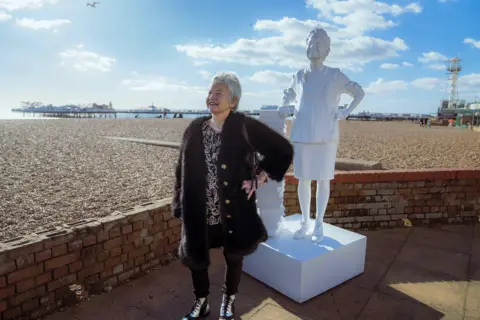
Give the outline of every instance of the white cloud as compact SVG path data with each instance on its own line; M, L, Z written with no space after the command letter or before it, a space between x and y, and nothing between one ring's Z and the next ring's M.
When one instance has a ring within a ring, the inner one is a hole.
M45 4L55 4L61 0L0 0L0 9L6 9L7 11L11 11L27 9L38 9L42 8Z
M380 68L385 69L397 69L401 67L411 67L414 65L408 62L402 62L401 64L391 63L384 63L380 65Z
M206 65L212 63L209 61L195 61L193 62L194 66L201 66Z
M427 53L422 53L422 56L418 58L418 61L426 65L427 68L434 70L445 70L446 68L445 64L439 63L448 60L448 57L442 54L437 52L432 51Z
M369 94L381 94L394 92L406 90L408 86L408 84L406 81L400 80L385 81L384 79L380 78L376 81L371 83L365 88L365 92Z
M389 15L396 17L405 13L419 13L422 9L416 2L405 6L391 5L373 0L348 0L344 1L322 0L308 0L307 5L319 11L320 20L299 20L295 18L285 17L279 20L260 20L255 23L254 30L272 32L278 34L273 36L253 39L241 38L229 44L178 44L175 49L197 60L204 61L218 61L257 66L281 66L291 68L299 68L304 66L306 62L305 47L305 40L309 32L316 27L322 27L327 31L332 39L331 53L327 60L327 64L336 67L341 67L359 72L366 63L399 56L400 52L409 50L403 39L397 38L387 40L365 35L369 31L388 28L398 25L390 20L386 20L384 16Z
M418 58L418 61L425 64L435 62L448 60L448 57L444 55L437 52L435 52L431 51L433 52L423 53L422 52L422 57Z
M279 85L283 87L284 87L288 86L291 81L293 73L286 73L269 70L263 70L265 71L261 71L257 72L250 77L249 80L260 83L269 84Z
M0 11L0 22L3 21L9 20L13 17L11 15L3 11Z
M382 64L381 64L380 68L385 69L396 69L400 67L400 65L398 64L388 63L384 63Z
M209 72L205 70L200 70L197 72L199 72L203 79L208 80L210 80L212 76L213 75Z
M186 83L187 82L179 81L160 76L148 76L136 75L129 79L124 79L121 84L133 91L158 91L167 90L171 92L174 91L185 91L191 94L200 94L205 95L207 91L206 87L195 86L191 86Z
M478 49L480 49L480 41L475 40L471 38L466 38L465 40L464 38L464 43L469 44L470 44Z
M440 79L436 78L428 77L424 77L426 78L419 78L411 82L411 84L415 87L423 89L431 90L440 87L438 86L442 83Z
M375 0L348 0L344 1L330 0L307 0L307 6L313 7L319 11L319 17L330 20L337 24L344 25L349 32L360 35L367 31L379 29L385 29L393 27L398 24L394 21L385 19L385 15L389 15L398 16L405 13L421 13L422 7L417 3L412 3L402 7L402 6L394 4L389 4Z
M459 92L463 93L464 94L468 94L480 96L480 74L476 73L473 73L459 77L458 84Z
M458 0L437 0L441 3L454 2Z
M59 54L62 60L61 65L70 65L77 70L85 72L86 71L92 70L104 72L108 72L112 70L113 66L116 62L115 58L100 55L100 54L89 51L83 50L83 45L81 44L75 48L66 50L60 53Z
M426 67L433 70L446 70L446 66L447 65L438 63L436 64L427 65Z
M17 19L16 24L20 26L25 28L29 28L34 30L38 30L43 29L48 30L52 29L56 32L58 27L69 24L72 22L69 20L64 19L44 20L38 20L26 18L22 18L24 19Z
M369 94L389 94L409 89L412 86L416 88L428 90L441 89L441 85L446 84L441 79L437 78L429 77L419 78L409 82L402 80L385 80L381 78L377 79L376 81L369 84L364 90ZM474 82L471 79L470 82Z

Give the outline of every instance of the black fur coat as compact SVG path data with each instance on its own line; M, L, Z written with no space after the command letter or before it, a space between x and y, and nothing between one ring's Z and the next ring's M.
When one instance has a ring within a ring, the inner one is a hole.
M225 121L221 135L221 144L218 162L218 186L220 201L220 207L225 253L233 258L240 257L253 253L259 244L267 239L267 232L257 212L255 193L249 200L245 191L241 190L242 182L252 178L252 169L247 160L250 154L248 144L241 128L246 128L250 145L263 156L259 164L260 169L264 170L272 180L281 181L293 160L293 147L285 138L258 120L240 113L234 112L229 115ZM173 213L175 217L182 219L182 231L179 249L179 256L184 264L193 269L201 269L206 268L210 265L206 215L206 180L207 172L203 145L202 122L209 120L211 116L197 118L192 121L185 131L182 139L179 157L176 167L176 178L173 202Z

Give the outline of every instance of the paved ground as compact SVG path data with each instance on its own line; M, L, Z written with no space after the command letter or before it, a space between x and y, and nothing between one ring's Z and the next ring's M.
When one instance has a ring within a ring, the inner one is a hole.
M303 304L297 304L247 275L243 278L237 300L238 319L264 320L283 319L341 320L354 319L444 319L467 320L480 319L480 226L445 226L440 228L413 228L363 232L368 238L366 269L363 274ZM90 300L74 307L47 317L47 320L157 320L180 319L190 307L192 296L189 271L177 262L115 289L110 293L94 297ZM220 252L212 252L214 260L211 270L212 293L211 300L214 312L209 319L216 319L221 297L220 293L223 277L223 261Z

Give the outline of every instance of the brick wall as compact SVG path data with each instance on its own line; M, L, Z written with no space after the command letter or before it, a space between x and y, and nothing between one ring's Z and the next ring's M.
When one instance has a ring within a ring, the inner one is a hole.
M442 169L438 170L379 171L341 172L336 173L335 180L331 182L331 190L329 202L324 221L346 228L356 229L361 228L396 227L407 225L421 225L467 223L474 223L480 218L480 170L461 170ZM286 184L284 200L287 215L301 213L297 195L298 182L290 173L286 178ZM312 190L311 217L315 217L315 200L316 184L312 182Z
M176 251L180 237L180 221L171 217L171 198L146 204L96 220L86 220L65 225L61 228L52 229L0 243L0 319L5 320L20 317L35 319L64 305L77 302L80 292L96 293L105 290L109 290L115 285L140 274L155 266L163 263L168 257L169 253Z

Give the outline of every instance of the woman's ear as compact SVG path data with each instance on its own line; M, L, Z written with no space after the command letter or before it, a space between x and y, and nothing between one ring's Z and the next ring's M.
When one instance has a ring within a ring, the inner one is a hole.
M235 96L232 100L232 105L230 107L231 109L235 108L236 105L237 107L238 103L238 98L236 97Z

